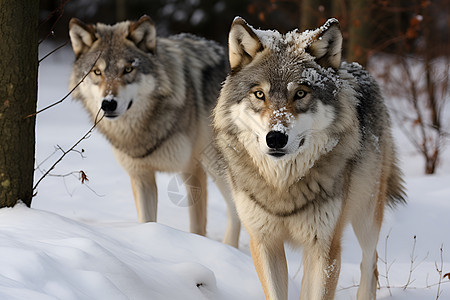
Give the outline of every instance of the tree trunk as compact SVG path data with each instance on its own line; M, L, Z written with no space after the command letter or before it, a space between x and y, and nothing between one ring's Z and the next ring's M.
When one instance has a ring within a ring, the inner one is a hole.
M116 0L116 22L125 21L127 18L127 12L126 7L127 9L127 4L126 0Z
M309 29L315 29L323 24L327 19L331 17L332 12L331 11L331 5L330 1L324 0L300 0L300 6L299 4L300 12L300 18L299 27L301 31Z
M36 112L38 63L38 23L39 1L33 0L18 1L14 0L0 0L0 34L1 38L0 49L1 56L0 63L0 207L14 206L19 199L30 207L33 191L34 156L35 152L35 118L24 118L29 114Z
M350 7L350 19L348 29L349 37L348 35L347 50L347 60L350 62L357 62L363 66L366 66L368 58L368 53L371 29L370 26L371 22L371 1L351 0L349 1Z

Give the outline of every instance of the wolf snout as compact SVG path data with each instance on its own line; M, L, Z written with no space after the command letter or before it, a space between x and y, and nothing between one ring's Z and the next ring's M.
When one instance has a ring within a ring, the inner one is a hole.
M270 131L266 136L266 143L269 148L274 149L280 149L286 146L286 145L288 141L288 136L284 133L280 131Z
M116 109L118 104L116 100L112 99L105 99L102 101L101 108L106 114L110 114L114 112Z

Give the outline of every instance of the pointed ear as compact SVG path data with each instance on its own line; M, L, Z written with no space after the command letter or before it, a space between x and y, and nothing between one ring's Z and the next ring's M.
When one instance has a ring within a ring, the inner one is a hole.
M71 41L73 50L77 59L81 54L85 53L89 50L93 43L96 39L95 34L96 31L94 25L88 24L83 23L83 22L76 18L71 18L69 25L69 34Z
M323 26L319 28L319 34L315 38L315 39L309 46L306 51L315 57L316 62L323 67L327 68L331 67L335 69L339 68L341 63L342 45L342 41L343 39L339 24L339 22L335 19L329 19Z
M251 62L257 53L263 50L262 44L252 28L248 25L244 19L237 17L232 23L229 35L229 58L231 70L235 71L241 68Z
M130 24L129 29L129 33L128 38L136 44L136 46L145 52L154 52L156 47L156 29L154 24L152 20L148 15L144 15L137 21Z

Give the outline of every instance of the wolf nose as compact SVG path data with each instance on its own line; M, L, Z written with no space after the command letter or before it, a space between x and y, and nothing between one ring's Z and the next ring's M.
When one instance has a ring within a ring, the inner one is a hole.
M107 113L110 113L115 111L117 107L117 101L113 99L105 99L102 101L101 108L101 109Z
M280 149L287 145L288 140L288 136L282 132L278 131L270 131L266 136L266 143L269 148L274 149Z

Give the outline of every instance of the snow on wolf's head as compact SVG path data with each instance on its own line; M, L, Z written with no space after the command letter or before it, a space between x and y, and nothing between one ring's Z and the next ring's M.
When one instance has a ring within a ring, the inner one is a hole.
M76 58L70 82L71 88L80 85L74 92L74 98L81 99L90 113L95 116L100 109L108 119L112 120L122 115L131 108L133 103L140 100L140 95L149 94L155 89L156 83L150 72L154 63L148 55L154 53L156 45L156 29L150 17L144 16L135 22L125 21L111 26L99 23L95 25L91 24L86 24L79 20L74 18L70 21L69 32L73 50ZM143 80L147 84L140 84ZM90 70L90 74L84 77Z
M239 139L253 157L262 155L277 160L293 159L308 149L330 147L327 131L334 120L339 109L336 98L340 87L338 72L341 62L342 36L337 19L330 19L321 27L315 30L302 32L295 30L283 35L276 31L269 30L265 31L254 29L238 16L233 22L229 35L229 57L231 72L223 87L216 112L220 115L220 110L228 110L228 119L233 125Z

